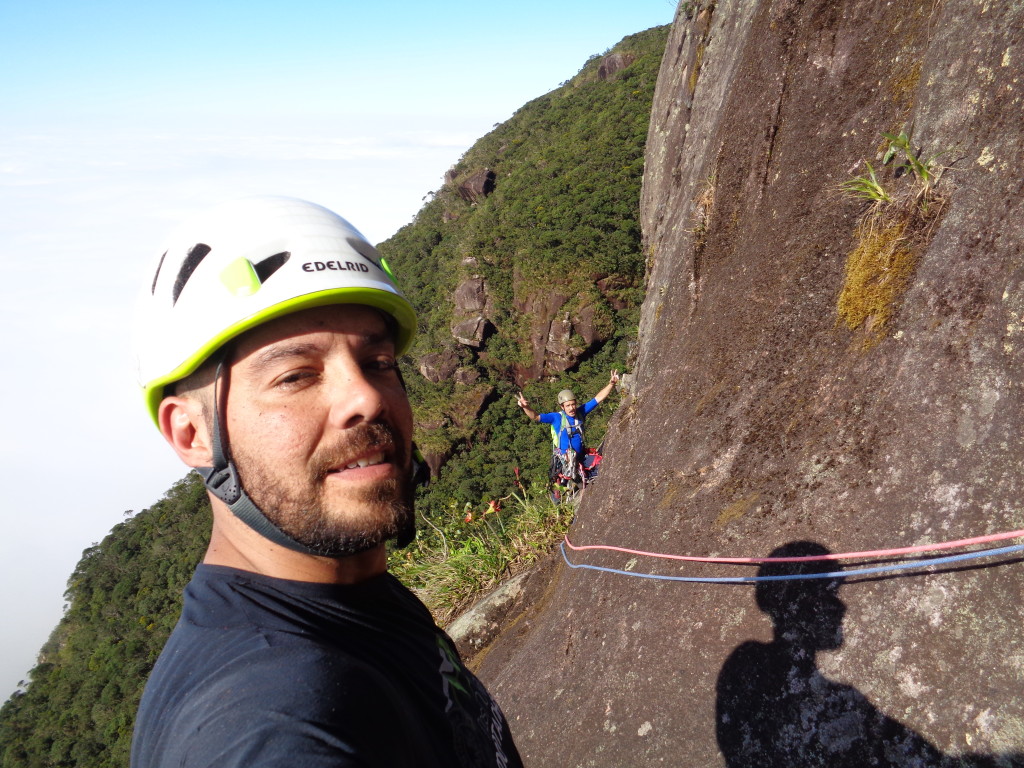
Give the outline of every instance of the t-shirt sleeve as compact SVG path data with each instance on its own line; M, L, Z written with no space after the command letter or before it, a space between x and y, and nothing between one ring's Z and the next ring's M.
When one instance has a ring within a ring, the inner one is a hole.
M582 412L584 415L588 414L594 410L600 405L599 401L595 399L591 399L585 403L582 407Z
M539 414L538 418L539 422L554 425L558 424L560 421L560 417L558 413L551 412L549 413L545 413Z

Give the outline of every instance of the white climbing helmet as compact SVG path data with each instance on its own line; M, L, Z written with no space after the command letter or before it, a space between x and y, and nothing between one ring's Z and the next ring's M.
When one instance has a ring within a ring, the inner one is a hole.
M372 306L389 314L397 324L396 352L401 355L408 350L416 329L415 311L397 287L390 269L371 244L348 221L320 206L293 198L265 197L240 200L218 206L184 223L169 238L140 297L133 331L138 380L143 389L147 406L154 421L165 387L188 376L230 339L269 320L304 309L336 303L351 303Z

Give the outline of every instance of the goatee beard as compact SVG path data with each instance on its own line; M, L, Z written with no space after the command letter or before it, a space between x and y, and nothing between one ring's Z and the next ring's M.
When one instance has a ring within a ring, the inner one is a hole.
M335 444L319 450L310 458L307 476L302 478L275 476L275 469L256 454L236 450L234 459L243 485L251 499L271 522L292 539L317 554L328 557L342 557L360 553L392 539L401 547L408 545L415 536L410 449L388 424L373 423L354 428ZM354 455L383 451L402 470L398 478L390 478L367 488L345 502L348 508L338 509L339 501L329 505L325 499L325 481L333 470Z

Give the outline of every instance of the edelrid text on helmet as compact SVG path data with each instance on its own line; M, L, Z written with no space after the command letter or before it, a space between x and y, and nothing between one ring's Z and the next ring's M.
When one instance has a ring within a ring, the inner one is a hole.
M138 303L134 343L138 381L143 388L149 412L154 419L166 386L188 376L225 343L252 328L292 312L328 304L351 303L376 307L395 319L397 354L407 352L416 329L415 311L398 288L388 266L372 246L349 222L319 205L290 198L268 197L244 199L219 206L182 224L167 241L153 269Z

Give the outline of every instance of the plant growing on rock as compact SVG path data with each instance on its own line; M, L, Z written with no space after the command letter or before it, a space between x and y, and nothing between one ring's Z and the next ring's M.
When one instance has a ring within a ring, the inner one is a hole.
M903 295L911 283L917 263L917 255L926 245L943 210L944 198L935 191L942 169L936 170L935 157L925 158L913 149L909 132L901 130L899 134L882 133L888 144L882 158L882 166L887 166L902 153L903 162L894 167L893 181L906 174L918 181L917 185L891 186L891 192L884 187L871 163L864 161L868 173L840 184L842 192L858 199L871 201L872 205L861 217L856 227L854 247L847 257L844 273L844 282L837 301L838 318L852 331L865 328L864 347L869 349L880 341Z
M867 169L867 175L859 176L842 183L840 187L845 193L874 202L888 202L892 199L878 180L874 169L868 161L863 162Z
M909 135L904 129L899 134L885 133L881 134L888 140L889 145L882 159L883 165L887 165L895 158L898 153L903 152L904 162L897 166L897 170L909 171L923 183L926 187L930 187L933 182L932 168L933 158L925 159L920 156L920 149L915 152L911 145Z

